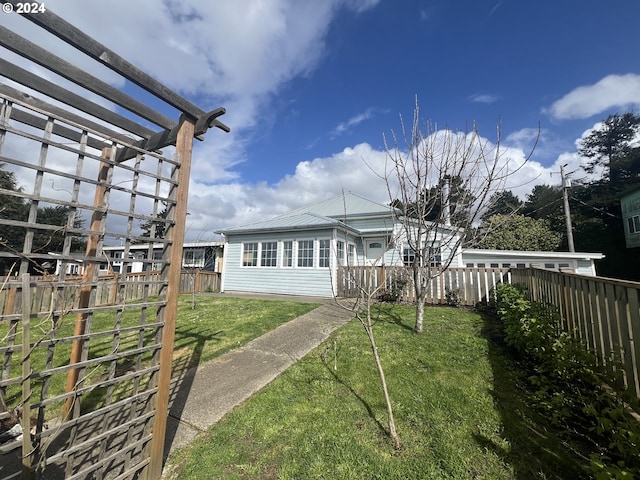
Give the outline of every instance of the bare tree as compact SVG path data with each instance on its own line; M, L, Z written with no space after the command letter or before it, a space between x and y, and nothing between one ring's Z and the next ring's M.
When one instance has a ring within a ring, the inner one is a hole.
M354 294L350 299L339 299L334 291L334 299L339 306L352 312L363 328L367 336L380 381L387 411L388 432L395 449L401 449L401 441L396 427L391 400L384 371L375 338L374 331L374 322L372 314L372 306L381 295L385 288L385 284L376 284L370 280L376 278L375 272L381 262L384 255L368 262L362 266L357 266L355 258L351 259L351 255L347 254L345 259L340 257L347 252L340 252L336 250L335 261L344 265L343 275L339 280L349 283ZM342 231L344 244L348 245L348 235L346 229ZM345 206L345 225L346 223L346 204Z
M463 243L473 245L475 235L480 234L472 228L479 222L483 213L490 205L494 193L505 188L506 181L520 170L528 160L531 153L524 159L516 160L508 157L501 145L501 126L498 125L496 142L490 142L479 135L476 125L466 132L455 132L448 129L438 130L435 124L421 122L417 99L411 129L407 131L401 117L401 136L392 131L390 142L385 135L384 140L387 156L384 177L400 231L397 243L405 265L411 266L416 305L415 332L423 333L423 314L429 287L453 262Z

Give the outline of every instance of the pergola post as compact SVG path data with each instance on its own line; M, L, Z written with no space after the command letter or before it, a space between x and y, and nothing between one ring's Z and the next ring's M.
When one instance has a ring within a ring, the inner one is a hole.
M168 415L174 343L181 269L182 265L182 254L186 223L188 195L195 124L195 120L183 114L180 121L176 144L176 156L180 163L178 174L178 180L173 217L174 223L170 236L172 243L170 254L170 263L167 280L168 284L160 358L160 368L158 376L158 392L156 400L156 414L154 418L149 467L146 476L147 480L161 479L163 463L164 446Z

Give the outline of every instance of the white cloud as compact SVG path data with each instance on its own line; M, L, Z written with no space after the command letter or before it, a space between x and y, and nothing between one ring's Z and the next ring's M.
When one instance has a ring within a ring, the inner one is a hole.
M233 167L244 160L246 143L257 125L263 126L271 97L293 78L306 75L313 71L325 53L325 40L331 22L345 9L359 14L374 7L380 0L334 0L318 2L302 2L290 0L224 2L136 0L114 0L107 2L87 0L80 9L75 2L56 2L46 6L54 12L141 69L182 94L194 98L195 103L208 110L225 105L229 113L220 119L232 128L232 134L211 133L207 135L207 146L194 156L194 170L199 172L199 179L207 183L234 178ZM57 54L113 85L123 87L125 83L113 73L17 15L8 15L3 20L6 26L39 44L45 45ZM167 112L169 117L178 117L175 113Z
M630 73L623 75L608 75L592 85L580 86L553 103L545 112L557 119L584 119L614 109L622 109L640 106L640 75Z
M383 204L389 203L390 199L385 180L381 178L386 168L387 155L385 151L376 149L364 142L327 157L300 162L293 173L286 176L274 185L236 182L206 186L201 183L191 182L187 239L206 238L214 231L230 226L241 225L262 221L296 208L340 194L343 190L353 192ZM569 163L566 156L559 158L555 165L548 168L535 161L523 162L529 152L515 146L508 146L503 142L499 164L503 169L515 172L503 186L523 199L536 184L559 184L559 176L554 174L559 168L559 162ZM491 152L496 146L485 138L479 138L486 152ZM441 130L434 135L443 135Z
M469 100L475 103L491 104L499 100L501 98L497 95L491 94L476 94L469 97Z
M352 128L369 119L373 118L374 114L374 109L369 107L366 111L354 116L347 121L339 124L332 130L331 135L333 137L341 135L347 132Z
M526 150L533 147L537 140L543 139L546 133L534 128L526 128L510 133L505 139L505 144Z

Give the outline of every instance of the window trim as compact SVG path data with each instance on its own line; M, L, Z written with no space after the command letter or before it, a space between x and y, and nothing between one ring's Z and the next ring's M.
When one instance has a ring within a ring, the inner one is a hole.
M261 241L260 244L260 249L259 253L260 261L260 267L268 268L272 268L277 267L278 251L278 241ZM271 248L264 248L267 243ZM270 256L264 256L267 252Z
M345 242L342 240L336 240L336 256L338 261L338 265L343 266L345 265Z
M331 264L331 239L318 239L318 268L330 268Z
M294 268L294 253L295 249L293 240L282 240L282 257L281 268ZM289 248L286 247L289 246Z
M246 267L250 268L258 266L258 258L259 248L260 242L243 242L242 244L241 263L241 267ZM252 254L252 257L251 261L246 260L248 254ZM251 246L255 246L255 250L251 249L252 250L247 250L247 246Z
M315 240L298 240L297 243L297 263L296 261L297 268L314 268L315 252Z

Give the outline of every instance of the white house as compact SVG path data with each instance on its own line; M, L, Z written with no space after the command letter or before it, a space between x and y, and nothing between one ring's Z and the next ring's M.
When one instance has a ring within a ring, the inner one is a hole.
M366 265L376 261L378 265L411 265L413 253L402 240L402 229L391 208L350 192L290 212L262 222L226 229L219 232L225 236L225 252L222 273L222 291L234 291L305 295L329 297L337 291L338 268L342 265ZM431 259L438 264L451 258L451 267L480 266L543 266L553 264L554 269L567 268L580 273L595 274L593 260L604 257L600 254L570 254L555 252L507 252L480 250L448 250L446 245L454 243L446 240L463 233L456 228L442 225L437 229L439 237L428 239L434 250Z

